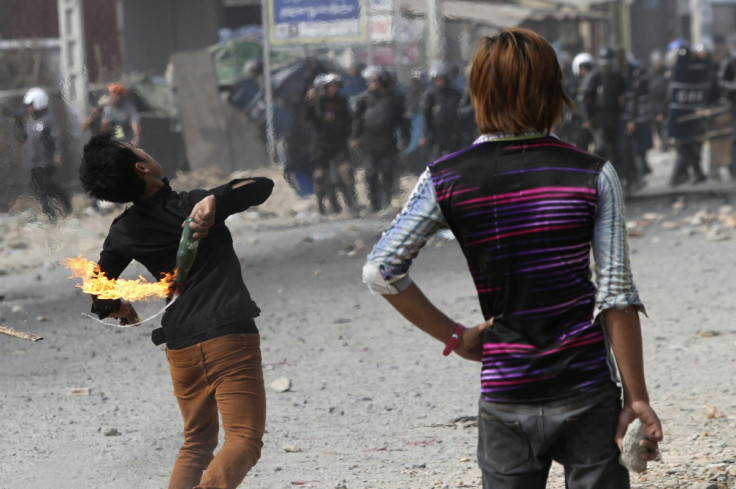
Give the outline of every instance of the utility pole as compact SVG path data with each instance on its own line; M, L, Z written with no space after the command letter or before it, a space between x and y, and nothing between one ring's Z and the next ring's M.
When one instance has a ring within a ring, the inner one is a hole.
M704 42L712 47L713 39L713 10L710 0L689 0L689 9L691 17L691 41L694 43Z
M86 65L86 52L83 17L83 0L57 0L60 42L60 78L61 92L66 105L83 120L87 110L88 75Z
M373 37L372 33L373 25L373 16L372 14L373 6L370 0L365 0L364 7L366 10L367 40L366 48L367 52L367 65L373 65L374 54L373 45Z
M261 0L261 15L263 34L263 68L264 96L266 107L266 122L267 154L269 159L269 163L273 163L276 158L274 121L273 95L271 69L270 15L271 0Z
M428 38L428 59L430 62L434 60L444 61L445 55L445 46L444 25L441 4L441 0L427 0L427 16Z

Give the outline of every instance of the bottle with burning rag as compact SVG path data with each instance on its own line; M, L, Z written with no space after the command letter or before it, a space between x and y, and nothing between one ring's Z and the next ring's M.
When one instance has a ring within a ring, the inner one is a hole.
M199 240L193 240L193 236L194 232L189 224L195 220L189 216L184 224L177 253L176 264L176 272L175 281L173 287L173 299L176 299L182 292L188 274L195 260L199 244Z

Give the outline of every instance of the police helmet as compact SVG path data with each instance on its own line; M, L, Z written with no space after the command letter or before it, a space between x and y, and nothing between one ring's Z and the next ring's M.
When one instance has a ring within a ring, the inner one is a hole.
M322 76L324 77L323 81L325 88L327 85L334 84L338 84L340 87L342 84L342 79L340 75L335 73L329 73Z
M43 89L38 87L33 87L26 92L23 99L23 103L26 105L33 105L34 110L38 111L43 110L47 108L49 103L49 96L47 92Z
M598 64L603 67L613 66L616 62L617 58L617 51L613 47L609 46L605 46L600 49L598 56Z
M665 56L665 66L670 69L674 68L680 55L686 56L689 52L689 47L686 45L680 45L668 50Z
M251 59L244 64L243 71L247 74L252 77L256 77L262 74L264 69L263 62L259 59Z
M662 53L658 50L655 50L651 52L650 57L650 63L653 67L660 66L663 62L664 61Z
M430 68L429 76L433 80L439 77L445 78L445 80L450 81L452 77L451 68L450 66L443 62L434 62Z
M631 68L639 68L640 63L639 62L639 61L633 53L634 52L626 51L625 56L626 64Z
M559 52L558 53L558 61L561 67L565 68L566 67L570 67L572 62L572 59L570 53L566 51L561 51Z
M354 61L350 66L351 75L352 74L354 74L354 76L361 76L362 74L366 68L366 64L364 62Z
M423 70L419 69L414 69L411 74L412 81L413 80L420 81L424 82L426 78L426 74Z
M697 43L693 45L692 51L697 57L704 58L709 57L712 51L709 43L705 41Z
M314 88L319 89L324 88L326 85L327 74L320 74L314 77L313 84Z
M589 69L593 68L594 60L593 56L589 53L585 52L581 52L574 57L572 63L572 71L575 76L580 76L580 71L581 67L586 67Z
M378 81L379 85L385 89L391 86L393 79L392 75L388 71L381 67L377 66L369 66L364 70L363 74L365 79L369 81L374 78Z

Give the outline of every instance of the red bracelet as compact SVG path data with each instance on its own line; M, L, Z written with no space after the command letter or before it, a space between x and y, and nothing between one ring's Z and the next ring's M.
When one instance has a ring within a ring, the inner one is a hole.
M456 328L451 338L447 342L444 349L443 354L445 356L449 356L451 352L455 350L459 343L461 338L464 333L466 328L460 323L456 323Z

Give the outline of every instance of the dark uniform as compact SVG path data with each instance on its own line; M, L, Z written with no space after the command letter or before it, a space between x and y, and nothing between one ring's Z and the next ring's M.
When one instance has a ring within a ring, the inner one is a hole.
M30 171L32 188L42 206L43 211L51 221L55 221L58 214L63 216L71 212L72 206L70 197L60 184L56 182L55 175L57 168L56 160L62 153L62 137L61 128L57 120L48 108L48 95L40 89L34 88L28 91L24 99L26 105L34 107L23 123L16 126L18 132L17 137L18 141L23 143L22 152L22 163L24 168ZM35 96L44 97L45 103L39 105Z
M667 133L670 140L675 146L677 152L674 169L669 182L670 186L676 186L688 181L690 171L692 171L693 184L707 180L701 168L701 153L705 130L701 118L695 117L696 111L706 107L712 95L712 64L708 55L702 51L698 52L687 46L680 46L677 52L668 89L668 106Z
M459 112L462 97L462 93L451 85L449 75L442 73L436 73L433 78L443 77L445 81L443 85L434 84L423 93L421 101L421 106L426 122L426 138L432 149L431 155L433 160L458 150L462 147Z
M649 79L646 70L642 69L636 61L628 61L627 66L627 83L629 87L629 103L633 105L626 112L634 115L634 128L631 138L634 161L634 168L637 185L643 183L642 177L651 172L647 159L647 151L653 148L651 101L649 90Z
M594 152L612 163L625 187L631 187L636 179L632 153L628 149L628 144L625 126L629 121L633 121L633 114L627 111L632 106L626 107L626 98L628 87L625 77L620 73L617 52L609 47L603 47L599 56L599 66L592 70L582 82L580 103L580 110L584 121L588 123L594 139Z
M406 170L410 173L419 175L425 169L429 158L427 148L419 145L419 142L425 137L426 129L426 124L424 116L421 110L421 101L422 95L427 88L427 76L422 70L413 70L411 81L406 90L405 107L405 117L409 120L410 124L411 138L408 146L404 148L404 165Z
M479 135L479 131L476 123L475 114L475 109L469 89L467 87L463 92L463 93L458 110L458 115L461 138L461 147L466 147L472 144Z
M667 140L665 118L667 111L667 100L668 72L659 56L652 56L655 61L649 73L648 81L653 122L653 130L660 142L661 148L667 150Z
M356 98L355 111L353 122L352 138L359 148L365 173L371 207L372 211L378 211L389 205L392 195L396 171L398 146L396 136L399 131L405 146L408 142L410 135L409 123L405 116L405 108L404 97L393 86L391 73L382 70L377 72L369 72L366 76L370 82L372 77L378 85L374 90L370 88Z
M732 131L733 137L732 141L731 164L729 168L730 174L732 178L736 178L736 56L730 55L720 62L718 77L718 85L720 92L721 101L730 105L732 120Z
M572 63L572 72L563 82L563 87L570 98L574 101L576 105L575 109L565 108L565 117L560 136L574 145L589 152L593 139L591 132L587 129L583 127L583 117L581 113L581 108L584 102L582 93L583 81L588 73L592 70L594 62L592 55L583 52L575 56Z
M337 190L341 193L346 205L351 209L355 208L355 198L354 181L347 141L350 136L352 117L347 99L338 93L333 96L327 94L317 95L308 102L306 113L306 118L313 126L316 138L312 173L314 190L317 198L320 212L326 213L324 202L325 196L329 199L333 212L339 213L342 209L337 196ZM333 82L339 84L339 79L335 78L326 84L325 88Z

